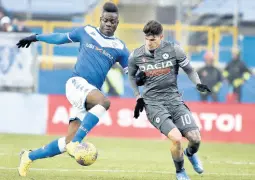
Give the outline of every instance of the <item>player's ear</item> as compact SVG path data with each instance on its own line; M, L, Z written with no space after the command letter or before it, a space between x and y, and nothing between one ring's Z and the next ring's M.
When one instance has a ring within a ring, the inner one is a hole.
M160 35L160 40L164 39L163 38L163 34Z

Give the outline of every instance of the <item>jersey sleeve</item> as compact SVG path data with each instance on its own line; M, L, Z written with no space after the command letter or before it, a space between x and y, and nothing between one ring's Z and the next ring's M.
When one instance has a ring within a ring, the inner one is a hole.
M197 72L199 76L200 78L202 74L202 72L204 68L200 68Z
M82 33L84 32L84 27L80 27L78 28L77 28L68 33L67 34L68 39L72 42L80 42L81 40Z
M223 81L223 77L221 71L218 69L216 69L218 73L218 82L219 82Z
M134 53L135 52L132 52L129 57L128 64L128 75L130 84L135 96L138 98L140 95L139 89L136 83L136 74L139 68L138 67L135 62Z
M248 73L252 74L252 73L248 68L243 61L240 61L240 66L242 73L248 72Z
M186 55L184 51L179 45L175 44L174 47L176 55L177 62L181 68L182 67L183 67L189 64L190 61L189 60Z
M130 54L127 48L125 46L120 56L118 61L122 67L125 73L128 73L128 62L129 54Z

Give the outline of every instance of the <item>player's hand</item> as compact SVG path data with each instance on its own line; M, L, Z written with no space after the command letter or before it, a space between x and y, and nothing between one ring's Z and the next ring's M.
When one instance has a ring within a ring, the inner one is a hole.
M32 42L35 42L39 40L36 39L36 35L38 34L34 34L34 35L29 36L20 40L16 45L19 47L17 48L22 48L20 47L25 48L23 47L28 48Z
M233 81L233 86L236 88L240 86L244 83L244 80L242 78L238 78Z
M208 87L207 85L201 84L197 84L196 88L197 88L198 91L203 92L211 92L211 91Z
M141 71L136 75L136 84L139 86L143 86L145 84L146 76L145 72Z
M137 98L137 103L135 107L134 113L134 117L137 119L139 116L141 111L142 112L143 111L145 104L144 100L142 99L144 98L139 98L138 100Z

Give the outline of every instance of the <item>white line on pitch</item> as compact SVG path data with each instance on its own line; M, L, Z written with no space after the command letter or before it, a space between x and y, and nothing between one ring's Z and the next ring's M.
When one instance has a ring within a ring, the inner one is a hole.
M210 161L204 160L205 163L216 164L222 164L222 163L234 165L255 165L255 162L254 162L246 161L248 162L242 161L232 161L226 160L214 161ZM18 153L0 153L0 156L17 156L20 154ZM61 158L70 158L70 156L66 155L63 154ZM110 158L104 157L99 158L102 160L107 160Z
M168 171L155 171L137 170L107 170L99 169L95 170L81 169L66 169L58 168L60 169L52 168L54 169L40 168L32 168L29 170L36 171L50 171L67 172L98 172L115 173L144 173L161 174L176 174ZM208 175L225 176L255 176L255 174L253 173L225 173L207 172L209 173L204 173L204 175ZM17 170L17 168L13 168L3 167L0 166L0 170Z

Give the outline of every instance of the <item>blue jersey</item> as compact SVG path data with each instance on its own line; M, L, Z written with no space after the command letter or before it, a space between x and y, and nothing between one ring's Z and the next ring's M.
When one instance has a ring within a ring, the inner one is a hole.
M87 26L78 28L69 33L68 34L68 39L73 42L80 42L79 53L78 58L73 71L73 76L78 76L83 78L87 80L91 84L100 89L104 82L107 74L111 67L118 61L123 68L125 72L127 72L129 52L126 47L124 43L120 40L114 37L108 37L104 35L95 27L88 25Z

